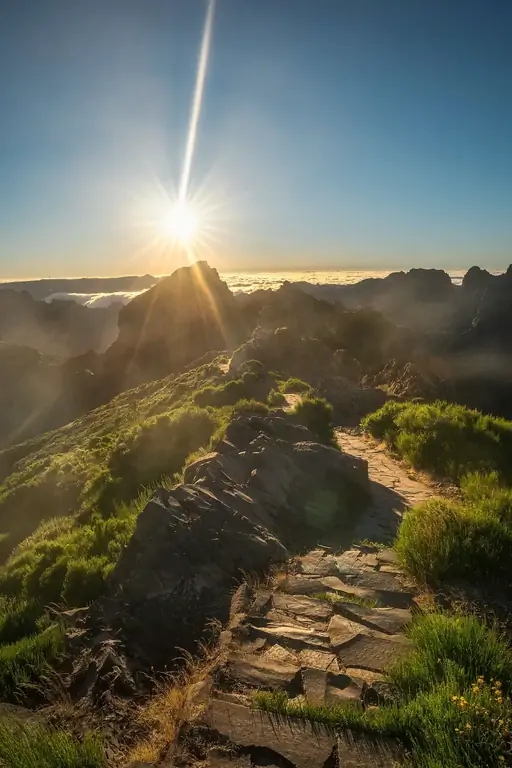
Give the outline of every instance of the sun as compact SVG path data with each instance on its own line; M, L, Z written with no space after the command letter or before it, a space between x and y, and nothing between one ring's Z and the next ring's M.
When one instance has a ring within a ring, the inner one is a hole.
M178 245L184 247L188 247L192 246L200 234L201 228L200 214L197 208L190 201L180 200L168 204L162 214L158 223L159 228L163 235Z

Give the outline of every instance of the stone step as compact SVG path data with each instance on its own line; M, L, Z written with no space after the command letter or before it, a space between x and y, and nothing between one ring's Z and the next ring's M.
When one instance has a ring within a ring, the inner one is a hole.
M364 685L360 685L345 674L332 672L314 667L302 669L302 681L305 697L308 703L315 705L344 706L350 706L362 709L362 697Z
M359 598L371 600L384 607L408 608L414 603L414 596L412 592L404 590L400 591L365 587L343 581L338 577L328 577L314 578L297 575L287 577L280 585L280 590L288 594L301 595L312 595L327 592L331 592L340 594L353 595Z
M301 650L309 648L328 651L330 650L330 644L328 632L313 630L289 624L282 624L263 621L257 626L250 624L248 628L251 635L262 638L266 641L270 643L276 642L287 647L297 650Z
M359 623L369 628L391 635L401 632L404 628L412 619L411 611L406 609L392 608L371 608L361 605L355 603L336 601L333 606L336 613L340 614L351 621Z
M237 747L256 748L266 748L288 761L296 768L321 768L334 757L336 747L339 768L393 768L400 754L395 744L391 741L380 740L345 732L337 736L318 725L302 720L290 718L284 720L259 711L254 711L242 705L213 699L201 717L203 723Z
M246 686L271 690L286 690L291 689L293 683L299 675L299 665L293 665L274 659L251 655L232 654L220 670L222 677L237 683L241 683Z

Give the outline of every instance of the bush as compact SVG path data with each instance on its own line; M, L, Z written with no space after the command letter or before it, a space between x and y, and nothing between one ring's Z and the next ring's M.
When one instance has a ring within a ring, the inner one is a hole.
M279 386L281 393L309 393L312 389L310 385L306 382L297 378L289 378L286 380L281 382Z
M464 499L461 503L439 498L434 498L407 511L399 528L396 546L401 562L420 583L435 585L443 581L462 578L473 582L484 579L488 581L510 583L510 564L512 556L512 530L510 523L512 490L498 487L496 475L484 476L477 474L463 478L462 485Z
M254 400L247 400L245 399L240 401L234 406L233 411L234 414L241 413L254 413L260 415L267 415L269 411L269 408L267 404Z
M429 692L441 683L449 683L457 688L459 692L468 688L482 675L486 680L498 679L506 694L512 691L512 655L506 639L495 629L480 622L475 615L453 615L445 613L432 613L417 617L408 628L407 634L414 644L415 649L411 656L395 663L389 671L389 678L407 699L413 697L420 692Z
M110 458L110 468L113 475L122 481L125 491L122 495L128 496L138 488L152 484L164 475L171 475L180 470L189 454L208 442L218 425L218 419L208 411L194 407L181 409L172 413L154 417L137 426L117 445Z
M512 448L512 422L488 416L462 406L441 401L430 404L402 403L387 403L380 409L363 420L362 427L374 436L386 440L390 446L414 466L457 481L470 472L498 472L503 478L512 477L511 465L508 457Z
M241 378L229 380L227 383L216 386L211 386L205 387L197 392L194 397L195 403L202 407L208 406L221 407L235 404L242 399L247 399L253 397L258 380L258 375L248 371Z
M271 406L279 407L277 406L285 405L287 401L284 395L280 392L274 389L272 389L269 394L268 399L268 404Z
M298 421L309 429L324 443L330 445L336 445L332 421L333 415L333 408L325 399L317 397L306 397L294 407L293 413L296 417Z
M5 720L0 723L0 763L11 768L106 768L107 764L104 750L98 738L91 735L87 735L79 741L76 737L69 733L52 729L43 725L23 724L13 721Z

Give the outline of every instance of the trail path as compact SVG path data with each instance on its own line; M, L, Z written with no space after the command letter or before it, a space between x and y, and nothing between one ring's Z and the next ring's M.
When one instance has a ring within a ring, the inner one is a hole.
M353 541L368 540L378 542L390 542L394 539L404 510L414 505L425 501L434 495L433 488L417 479L387 453L384 446L358 435L338 429L336 434L340 446L343 451L367 461L372 495L372 500L362 517L354 532Z

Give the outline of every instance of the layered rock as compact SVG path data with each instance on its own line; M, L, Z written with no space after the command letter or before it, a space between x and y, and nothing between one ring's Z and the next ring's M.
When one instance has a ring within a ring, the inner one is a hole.
M226 620L231 591L243 572L260 572L271 563L286 560L289 554L306 543L331 536L340 541L369 491L366 462L315 442L311 433L288 418L273 415L268 417L240 417L229 426L225 438L213 453L190 465L185 472L185 483L171 490L160 489L139 517L136 529L113 574L112 584L116 594L115 602L123 611L113 621L120 624L129 653L157 664L168 664L176 648L191 648L204 634L207 623L213 619Z

